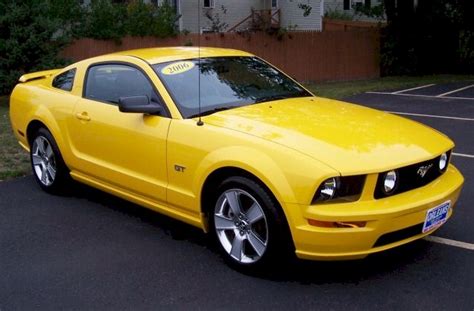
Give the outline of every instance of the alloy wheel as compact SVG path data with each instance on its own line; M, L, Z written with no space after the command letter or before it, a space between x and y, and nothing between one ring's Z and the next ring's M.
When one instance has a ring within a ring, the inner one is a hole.
M45 186L51 186L56 178L56 170L57 172L56 162L53 150L50 142L46 138L42 136L35 137L32 147L32 162L35 174L39 181Z
M246 191L239 189L228 189L221 194L216 203L214 214L214 223L215 229L219 242L230 257L240 263L249 264L257 262L264 254L267 248L269 235L268 230L268 223L264 212L261 206L255 198Z

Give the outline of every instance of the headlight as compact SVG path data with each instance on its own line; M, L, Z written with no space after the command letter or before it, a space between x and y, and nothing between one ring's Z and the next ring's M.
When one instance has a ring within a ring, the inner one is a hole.
M335 196L336 192L339 183L337 177L333 177L328 179L322 183L320 193L322 197L323 200L327 200L331 199Z
M446 153L444 153L440 156L439 163L439 170L442 171L447 167L448 159L448 157Z
M332 177L323 181L317 190L315 194L313 199L312 204L329 201L333 202L350 201L355 201L359 199L365 182L366 175L356 175L352 176Z
M383 185L383 189L386 194L389 194L393 192L396 188L398 181L398 174L396 171L392 170L392 171L387 172L384 177Z

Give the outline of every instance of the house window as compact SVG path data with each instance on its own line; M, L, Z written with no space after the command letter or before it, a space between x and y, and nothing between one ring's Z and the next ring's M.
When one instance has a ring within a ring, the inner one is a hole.
M350 4L350 0L344 0L343 7L344 10L349 10L351 9Z
M204 4L203 7L206 8L214 8L215 6L214 0L204 0Z
M365 4L364 2L366 8L370 8L371 6L371 0L365 0Z
M272 0L271 3L272 10L274 8L276 8L278 7L278 0Z

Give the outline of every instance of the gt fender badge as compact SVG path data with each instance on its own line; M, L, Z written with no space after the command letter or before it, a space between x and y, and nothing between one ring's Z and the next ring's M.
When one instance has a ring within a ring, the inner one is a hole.
M184 172L186 168L186 167L178 165L174 165L175 170L178 172Z
M428 171L433 165L432 162L431 164L424 166L419 167L418 171L417 169L417 173L421 178L425 178L424 177Z

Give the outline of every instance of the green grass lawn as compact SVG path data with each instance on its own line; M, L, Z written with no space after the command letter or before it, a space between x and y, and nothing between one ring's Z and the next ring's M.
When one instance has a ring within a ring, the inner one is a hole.
M336 99L340 99L357 94L369 91L374 91L398 89L408 88L433 83L444 83L460 81L474 81L474 75L465 76L457 75L437 75L435 76L411 77L388 77L371 80L352 81L344 82L335 82L311 84L306 84L307 87L318 96ZM28 174L31 172L28 155L19 145L13 135L10 124L8 110L8 96L0 97L0 142L1 146L0 153L0 181Z
M21 148L14 136L10 124L8 106L8 96L0 97L0 175L0 181L7 179L25 175L30 173L31 169L30 168L28 153Z
M435 75L431 76L411 77L404 76L387 77L371 80L352 81L342 82L333 82L314 84L305 84L312 92L318 96L336 99L340 99L361 93L371 91L380 91L402 89L424 85L446 83L460 81L474 81L474 75Z

